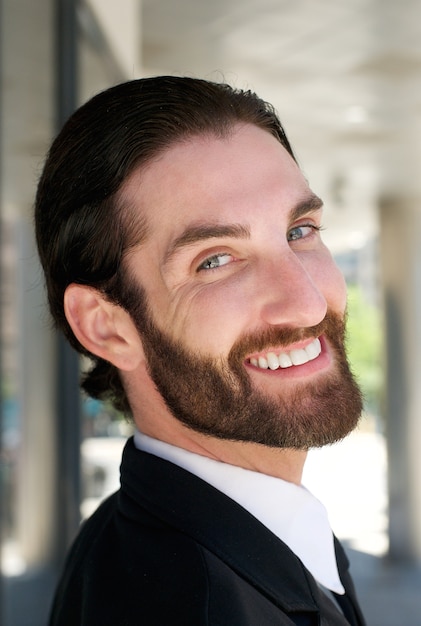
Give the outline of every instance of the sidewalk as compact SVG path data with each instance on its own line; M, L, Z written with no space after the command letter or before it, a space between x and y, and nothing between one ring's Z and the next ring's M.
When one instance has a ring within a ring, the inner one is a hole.
M349 549L346 549L351 562L352 572L358 595L368 626L421 626L421 566L406 566L390 563L383 557L379 557Z

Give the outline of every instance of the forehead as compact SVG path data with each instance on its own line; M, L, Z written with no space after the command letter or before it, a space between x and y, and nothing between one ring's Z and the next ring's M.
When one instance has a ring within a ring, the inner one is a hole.
M204 221L216 223L249 221L253 214L258 215L270 204L276 203L280 212L290 210L292 206L310 194L307 183L296 163L278 140L266 131L251 125L239 125L227 136L222 138L211 135L190 138L170 147L156 159L134 172L126 182L122 191L123 198L142 220L146 222L148 235L160 238L163 244L168 243L168 237L175 236L187 226L195 222L199 224Z

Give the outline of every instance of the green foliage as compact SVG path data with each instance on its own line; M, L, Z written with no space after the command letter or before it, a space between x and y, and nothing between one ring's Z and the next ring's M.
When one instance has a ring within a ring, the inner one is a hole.
M367 301L360 287L351 284L348 289L347 351L352 370L356 376L362 389L365 398L366 408L374 412L378 412L381 390L383 382L383 361L382 357L383 325L381 310Z

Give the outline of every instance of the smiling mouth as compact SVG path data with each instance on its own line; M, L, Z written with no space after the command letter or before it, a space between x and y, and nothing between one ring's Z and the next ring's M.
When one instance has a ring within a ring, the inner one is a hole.
M283 352L279 354L275 354L275 352L269 352L257 358L250 358L249 361L251 365L260 369L268 369L273 370L289 368L289 367L302 365L317 358L322 351L320 339L316 338L304 348L300 349L294 349L289 352Z

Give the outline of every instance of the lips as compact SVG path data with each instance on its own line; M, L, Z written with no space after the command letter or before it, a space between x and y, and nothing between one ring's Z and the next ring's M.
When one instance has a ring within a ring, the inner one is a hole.
M317 337L308 345L301 349L294 349L288 352L281 352L279 355L272 351L256 358L250 358L249 361L252 365L260 369L268 369L273 370L289 368L289 367L302 365L317 358L321 352L321 345L320 341Z

